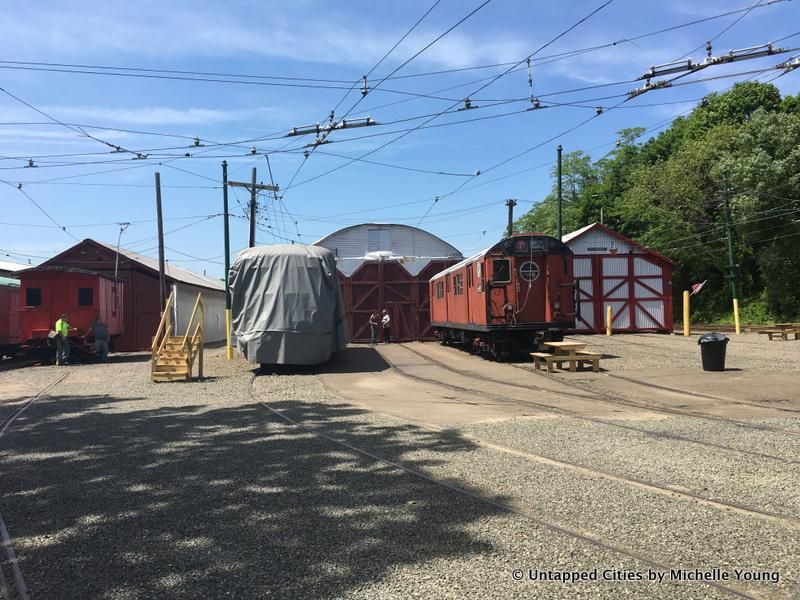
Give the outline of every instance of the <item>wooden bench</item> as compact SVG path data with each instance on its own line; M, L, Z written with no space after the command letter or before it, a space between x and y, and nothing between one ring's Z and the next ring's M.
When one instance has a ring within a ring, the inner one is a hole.
M586 351L580 351L576 353L579 363L591 363L593 372L599 372L600 368L599 364L602 357L602 353L598 353Z
M770 341L774 339L779 339L788 342L790 333L794 335L794 340L800 339L798 336L800 333L800 329L792 328L774 328L768 329L759 330L757 333L767 335Z
M563 369L563 363L569 363L569 371L574 372L585 364L591 363L593 371L599 372L599 362L603 354L584 351L579 351L572 355L558 355L541 352L535 352L530 354L534 361L535 370L540 370L543 362L546 366L548 374L554 372L554 363L559 369Z

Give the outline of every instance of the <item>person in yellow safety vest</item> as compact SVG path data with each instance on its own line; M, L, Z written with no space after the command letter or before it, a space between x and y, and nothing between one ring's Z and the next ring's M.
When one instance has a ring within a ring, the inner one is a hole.
M56 365L67 365L70 352L70 348L68 339L69 331L69 325L67 319L67 314L63 312L55 323L56 339L57 346L56 349Z

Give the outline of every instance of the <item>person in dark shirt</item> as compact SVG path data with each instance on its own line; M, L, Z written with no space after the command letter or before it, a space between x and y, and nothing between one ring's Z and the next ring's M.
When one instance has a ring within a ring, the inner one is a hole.
M379 324L379 318L376 312L372 312L369 318L370 335L371 341L371 345L374 347L377 341L378 330Z
M109 344L109 336L107 324L102 321L98 312L95 319L84 336L84 338L89 336L92 332L94 339L95 350L102 362L108 362Z

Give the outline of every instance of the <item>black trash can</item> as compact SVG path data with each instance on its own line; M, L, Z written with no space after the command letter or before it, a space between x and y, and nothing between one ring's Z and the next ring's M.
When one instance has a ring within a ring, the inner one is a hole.
M712 332L700 336L698 343L701 349L702 366L704 371L725 371L725 366L726 345L730 339L722 334L716 332Z

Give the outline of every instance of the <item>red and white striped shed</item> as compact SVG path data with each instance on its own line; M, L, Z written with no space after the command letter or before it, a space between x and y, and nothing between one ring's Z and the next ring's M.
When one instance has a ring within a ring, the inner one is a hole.
M574 253L574 273L579 295L579 316L576 320L576 332L605 332L605 307L612 306L612 330L620 332L672 332L673 322L672 285L671 280L674 261L599 223L595 223L563 236L562 240Z

